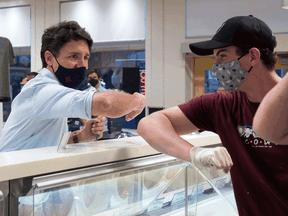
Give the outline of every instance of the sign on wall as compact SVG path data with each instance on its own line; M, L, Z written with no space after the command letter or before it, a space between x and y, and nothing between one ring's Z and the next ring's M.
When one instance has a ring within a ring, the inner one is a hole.
M140 89L139 93L143 94L145 97L146 93L146 71L140 71L140 86L139 91Z

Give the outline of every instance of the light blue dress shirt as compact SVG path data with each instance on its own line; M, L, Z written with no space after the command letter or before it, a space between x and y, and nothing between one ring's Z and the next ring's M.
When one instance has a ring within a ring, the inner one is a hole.
M45 68L40 71L41 74L28 82L17 96L12 103L12 110L5 125L0 138L0 152L12 151L36 148L52 146L56 146L60 143L63 133L68 132L67 119L69 117L77 117L85 119L91 119L92 99L94 92L92 91L81 91L66 87L59 83L55 76L47 69Z
M103 92L107 91L107 89L100 85L99 86L97 89L98 92Z

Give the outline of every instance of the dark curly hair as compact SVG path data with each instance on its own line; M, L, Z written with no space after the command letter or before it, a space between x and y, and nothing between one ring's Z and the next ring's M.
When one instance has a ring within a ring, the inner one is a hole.
M31 75L35 77L39 74L37 72L31 71L33 72L30 72L26 75L29 76L27 75Z
M101 79L101 73L99 69L91 69L93 70L89 70L87 74L87 78L90 74L95 73L96 73L99 79L100 77Z
M67 43L72 40L84 40L87 42L90 52L93 42L93 41L89 33L83 28L75 21L64 21L55 25L44 30L44 34L42 36L41 56L42 64L43 68L47 66L47 64L45 60L44 54L47 50L51 52L52 54L57 56L59 54L59 50Z
M268 48L258 48L260 52L260 57L261 61L265 67L269 70L271 70L275 69L275 65L277 61L277 53L273 52L275 47L276 47L276 40L274 36L273 45L273 50L271 50ZM251 46L239 45L234 45L237 47L236 52L236 54L240 56L245 54L249 52L249 51L252 47Z

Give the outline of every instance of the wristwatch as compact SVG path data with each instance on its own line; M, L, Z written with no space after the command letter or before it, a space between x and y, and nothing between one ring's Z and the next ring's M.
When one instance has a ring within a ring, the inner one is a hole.
M72 138L74 143L79 143L78 137L76 132L73 132L72 134Z

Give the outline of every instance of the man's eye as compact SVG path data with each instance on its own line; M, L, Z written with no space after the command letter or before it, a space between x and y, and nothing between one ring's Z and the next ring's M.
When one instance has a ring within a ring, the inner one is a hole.
M71 55L70 58L76 58L78 56L76 55Z
M87 60L89 59L89 56L85 56L84 59Z

